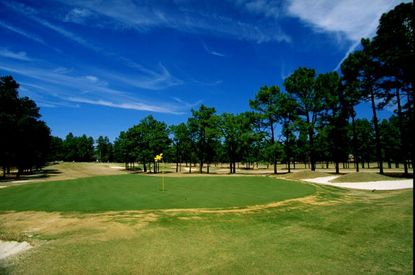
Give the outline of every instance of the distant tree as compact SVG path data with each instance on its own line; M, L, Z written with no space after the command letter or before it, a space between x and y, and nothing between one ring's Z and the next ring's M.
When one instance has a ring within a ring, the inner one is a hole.
M113 157L113 146L108 137L99 136L96 142L95 154L98 161L101 162L108 162L112 161Z
M370 169L369 164L372 160L377 159L373 156L375 156L375 148L374 144L375 136L373 127L371 122L366 119L356 119L356 138L358 146L359 157L362 161L362 168L364 168L365 161Z
M52 136L51 138L50 147L50 151L48 155L48 161L55 161L64 160L64 152L63 141L60 137Z
M236 173L236 163L242 159L245 153L249 150L250 146L255 140L256 135L253 131L252 126L252 116L248 113L244 113L236 115L227 113L223 113L220 117L219 127L221 131L222 135L224 139L224 147L226 151L227 159L230 165L230 173Z
M346 59L342 62L341 67L341 71L343 75L341 79L341 85L344 92L343 104L346 109L351 120L352 132L352 141L353 153L355 165L356 172L359 172L359 161L358 144L356 135L356 115L355 106L363 100L363 93L361 93L359 78L359 55L353 53L348 55Z
M384 158L388 163L388 168L391 168L391 163L394 162L398 169L399 163L402 159L401 154L401 149L399 125L399 120L396 116L392 116L387 120L385 119L381 121L380 125L381 143L384 150Z
M347 121L349 113L347 104L345 104L345 98L344 91L340 84L340 80L337 72L332 72L318 75L316 82L316 89L320 92L322 103L322 107L321 122L325 125L327 132L327 141L330 146L331 156L335 163L335 168L336 174L339 174L339 163L346 158L348 155L343 148L347 148Z
M316 77L315 70L306 68L300 67L284 81L284 85L288 93L292 95L292 97L296 99L298 104L298 115L304 119L304 126L307 130L309 146L309 157L311 165L311 170L315 171L315 149L314 145L315 133L315 129L318 118L322 108L321 100L321 96L315 86Z
M215 108L209 108L202 104L197 111L192 109L192 117L188 119L189 126L195 141L196 145L197 155L199 160L200 166L200 173L203 173L203 167L206 162L207 165L207 173L209 173L209 164L212 160L214 152L214 144L218 136L218 129L217 127L218 119L214 112L216 112Z
M63 142L64 154L65 161L89 162L94 160L94 141L92 137L88 137L84 135L78 137L73 135L72 133L69 133Z
M163 122L156 120L153 116L149 115L139 122L139 129L141 129L143 136L143 142L146 147L142 148L149 153L148 157L148 161L153 161L154 172L158 172L156 163L154 159L155 156L166 151L169 146L170 142L169 135L169 131L167 125Z
M332 131L331 127L327 125L320 125L320 127L317 127L316 132L315 142L316 148L316 159L318 159L325 162L326 169L330 168L329 167L329 163L334 159L333 146L333 145L329 137Z
M264 129L264 133L267 133L268 139L267 139L269 146L266 147L270 150L271 160L272 165L273 163L273 168L274 174L277 174L277 148L278 147L274 146L276 142L275 125L278 120L277 112L279 95L281 92L279 86L270 86L272 87L262 86L256 95L254 100L250 100L249 103L250 106L257 115L260 126Z
M294 156L294 147L296 138L294 133L298 130L299 124L298 107L298 103L289 94L283 93L279 93L277 101L276 118L281 123L282 127L281 132L282 132L285 157L287 164L288 173L292 172L291 171L291 161Z
M126 169L130 169L130 163L134 163L134 157L133 155L131 142L128 137L127 132L122 131L119 136L114 142L114 160L117 162L122 162L126 165L125 166Z
M170 129L173 135L172 139L175 153L176 168L176 172L181 171L181 165L183 162L188 163L192 162L191 156L193 152L193 147L191 133L189 127L186 123L179 123L181 124L171 126Z

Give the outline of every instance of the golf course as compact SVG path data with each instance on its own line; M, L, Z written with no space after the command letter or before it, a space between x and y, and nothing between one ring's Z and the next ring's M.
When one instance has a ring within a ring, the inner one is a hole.
M357 274L414 274L414 246L415 104L415 1L401 0L354 1L256 0L211 1L65 0L0 0L0 274L70 275L85 274L193 275L292 274L352 275Z
M30 249L15 256L0 260L1 272L17 274L75 274L84 273L195 274L299 273L346 274L355 273L388 274L393 273L412 274L413 254L413 189L390 191L370 191L346 189L307 183L300 180L301 171L292 174L290 180L278 177L242 175L231 176L213 175L164 174L165 187L162 191L163 174L150 175L136 174L110 168L103 164L63 163L51 166L56 172L49 176L33 182L3 183L4 188L0 188L0 239L27 242L31 245ZM104 171L113 175L99 176ZM71 178L74 174L76 178L60 180L54 178ZM303 173L309 177L311 172Z

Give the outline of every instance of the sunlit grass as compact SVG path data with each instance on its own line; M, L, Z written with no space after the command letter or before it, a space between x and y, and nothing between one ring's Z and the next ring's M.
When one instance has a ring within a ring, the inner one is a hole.
M93 177L57 182L36 183L11 187L0 189L0 210L35 211L69 211L92 212L152 209L185 208L213 208L242 207L250 205L262 204L310 195L315 192L315 187L309 184L263 177L170 177L165 179L165 192L160 191L161 177L138 175L120 175L118 176Z

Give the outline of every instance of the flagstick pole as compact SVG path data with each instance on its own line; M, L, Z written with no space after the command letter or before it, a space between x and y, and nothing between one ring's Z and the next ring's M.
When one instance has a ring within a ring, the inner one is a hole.
M162 190L164 193L164 161L162 161Z

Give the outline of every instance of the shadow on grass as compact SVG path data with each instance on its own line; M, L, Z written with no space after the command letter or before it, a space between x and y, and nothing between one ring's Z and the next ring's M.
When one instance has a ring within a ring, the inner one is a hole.
M386 176L398 178L409 179L413 178L413 173L410 173L406 174L402 172L385 172L384 175ZM377 174L379 174L378 172Z
M5 176L7 177L0 177L0 182L9 182L18 180L19 181L32 180L49 178L62 173L62 172L56 169L43 169L45 170L34 171L33 173L29 174L23 174L17 177L17 173L12 173Z

